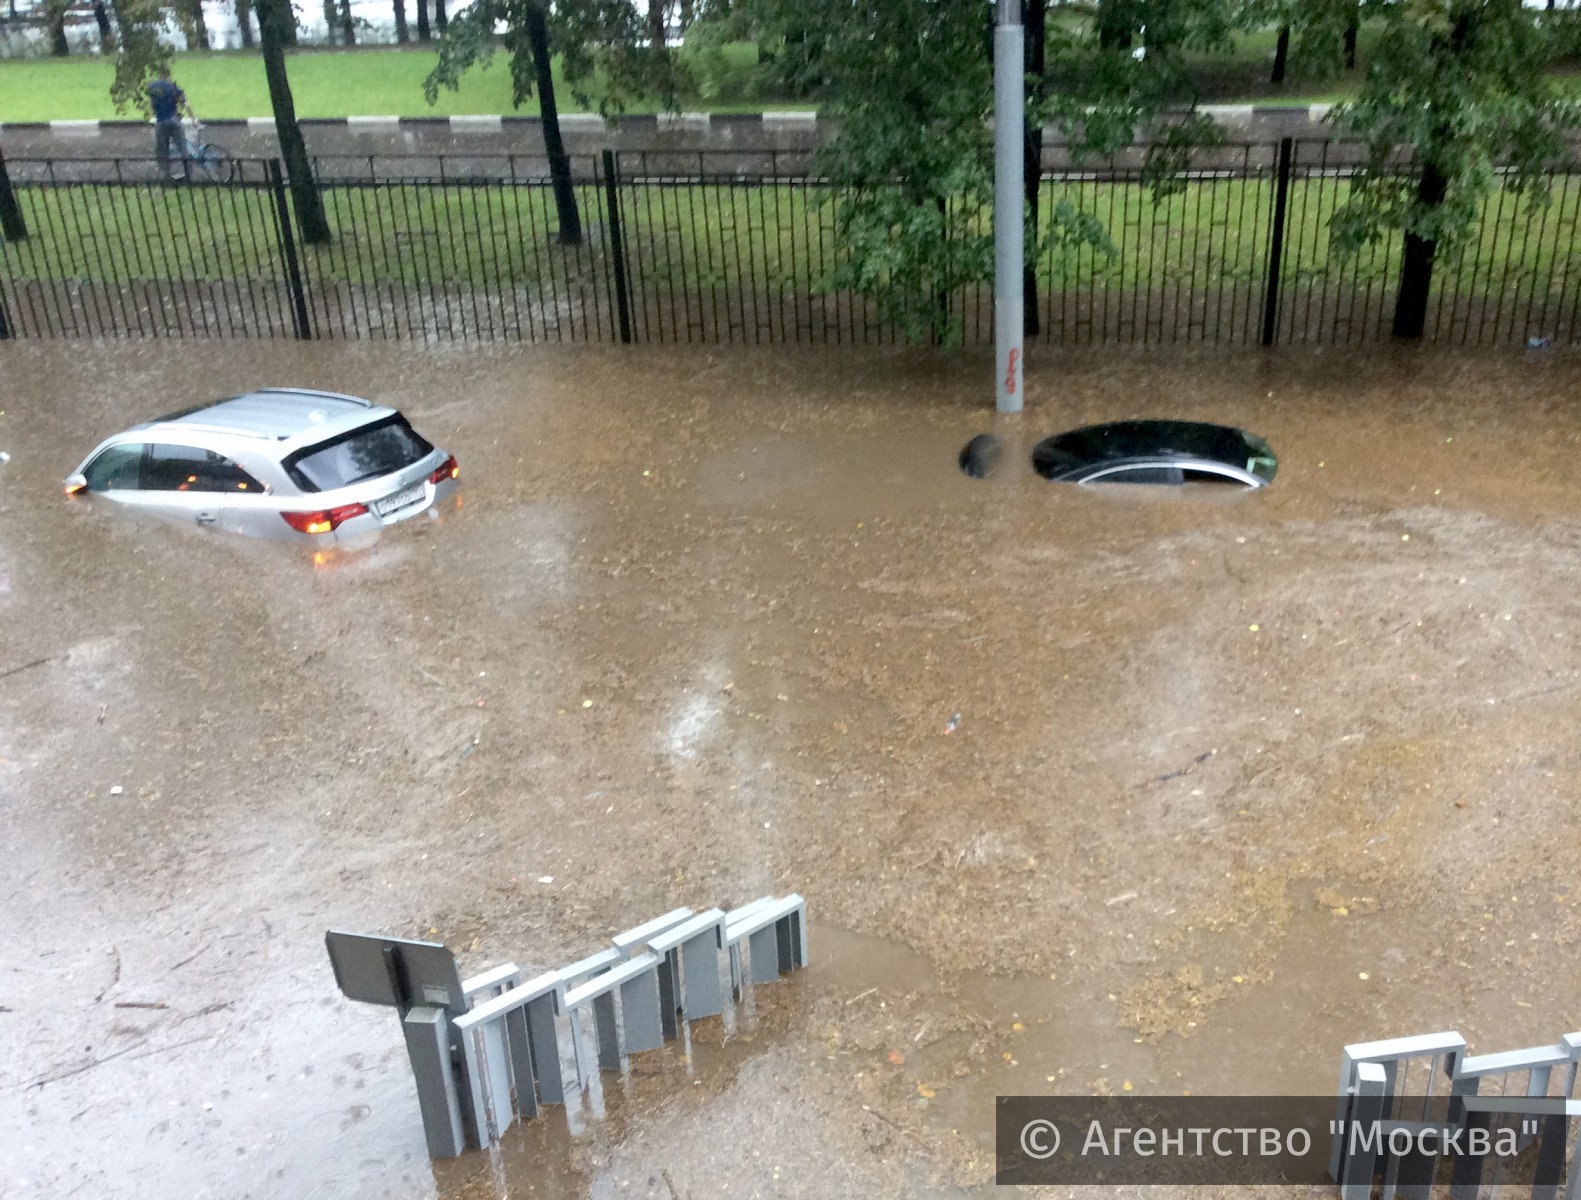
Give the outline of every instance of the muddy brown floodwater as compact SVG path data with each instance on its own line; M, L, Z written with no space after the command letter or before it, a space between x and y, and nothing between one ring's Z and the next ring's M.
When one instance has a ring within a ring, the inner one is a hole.
M1576 794L1581 706L1581 518L1576 505L1581 356L1558 353L1036 353L1004 470L980 483L955 468L965 440L993 428L986 361L926 352L520 349L318 344L0 347L0 915L0 1193L10 1196L486 1197L945 1196L991 1192L993 1096L1011 1092L1327 1092L1343 1042L1455 1028L1481 1053L1550 1041L1581 1024ZM811 969L755 995L728 1033L714 1020L573 1104L511 1131L501 1152L430 1165L395 1016L339 997L321 945L328 926L444 939L471 969L505 960L547 970L657 912L795 890L809 900ZM100 436L153 414L269 381L351 390L395 403L462 462L463 505L443 520L403 526L367 553L323 557L150 523L61 495L57 482ZM1051 486L1026 465L1036 438L1083 423L1142 415L1226 421L1266 436L1281 457L1277 483L1260 494Z

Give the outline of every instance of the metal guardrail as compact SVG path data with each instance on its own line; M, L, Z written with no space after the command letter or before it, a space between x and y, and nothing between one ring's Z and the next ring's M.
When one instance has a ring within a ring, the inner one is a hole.
M571 195L556 194L545 155L464 153L320 157L316 165L331 241L304 243L278 162L234 159L228 181L164 186L150 157L13 159L0 174L0 216L12 209L0 250L0 338L160 337L449 338L483 342L893 344L901 336L876 299L842 283L846 249L838 207L812 156L794 151L640 151L570 155ZM1278 143L1234 143L1194 154L1177 195L1153 198L1138 148L1093 163L1045 162L1040 178L1034 334L1046 343L1349 344L1390 337L1404 245L1395 233L1348 256L1331 242L1331 218L1348 201L1359 150L1351 143L1287 138ZM1581 325L1581 167L1569 160L1552 165L1549 205L1532 212L1503 182L1489 195L1465 244L1437 259L1423 336L1432 342L1542 347L1573 342ZM992 291L974 282L944 292L939 320L967 343L992 340ZM959 201L945 206L950 236L978 239L991 233L987 210ZM1107 244L1072 243L1049 222L1074 210L1107 230Z
M520 966L507 962L455 984L454 960L442 945L333 932L325 938L339 986L348 998L395 1007L400 1011L431 1157L454 1157L467 1148L493 1146L516 1118L533 1118L543 1105L567 1102L561 1050L569 1045L577 1089L587 1088L595 1069L619 1072L630 1054L656 1049L679 1034L681 1024L724 1014L723 966L728 972L732 1000L741 998L747 986L772 982L807 962L805 900L795 894L781 898L765 896L735 910L681 908L616 935L609 946L565 967L524 980ZM587 1023L591 1022L594 1046L587 1047Z

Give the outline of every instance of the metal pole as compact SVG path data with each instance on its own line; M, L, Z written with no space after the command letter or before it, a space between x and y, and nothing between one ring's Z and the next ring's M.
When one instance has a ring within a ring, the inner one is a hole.
M279 158L266 161L266 171L273 195L279 243L286 270L286 283L291 295L294 334L300 340L312 340L312 331L309 313L292 226L292 215L287 202L283 171Z
M612 257L617 307L618 325L621 343L629 344L632 340L630 305L618 192L617 165L613 151L604 149L602 155L607 215L607 236Z
M1280 142L1277 163L1275 202L1269 248L1268 267L1262 340L1263 346L1273 346L1277 330L1278 302L1289 187L1292 161L1293 139L1285 136Z
M1022 409L1024 314L1023 272L1024 256L1024 35L1020 0L997 0L997 18L994 36L995 278L996 409L1002 413L1019 413Z

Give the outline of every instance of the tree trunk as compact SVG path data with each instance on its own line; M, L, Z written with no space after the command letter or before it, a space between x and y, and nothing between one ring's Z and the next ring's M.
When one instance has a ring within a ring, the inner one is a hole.
M293 19L290 0L254 0L259 19L261 47L279 143L287 171L300 235L306 244L328 244L331 240L331 234L296 115L285 63L284 34Z
M101 53L110 53L116 48L116 36L104 0L93 0L92 8L100 37L100 47Z
M649 36L651 48L656 51L662 51L667 44L666 31L666 19L669 0L649 0L647 18Z
M445 0L432 0L435 32L442 38L446 32L448 19L446 9Z
M428 0L416 0L416 27L418 42L426 42L431 40L429 17Z
M1028 0L1025 10L1026 73L1033 78L1032 92L1025 122L1024 187L1031 240L1028 245L1035 247L1040 223L1042 124L1039 111L1046 92L1046 0ZM1041 332L1035 263L1023 267L1024 334L1035 335Z
M66 13L65 0L59 0L49 6L48 12L51 47L51 55L57 57L68 57L70 49L65 30L65 19Z
M355 28L349 0L339 0L339 11L343 42L347 46L354 46L356 42Z
M1131 47L1136 25L1134 10L1128 0L1102 0L1099 8L1098 21L1100 48L1107 50L1123 50Z
M1357 61L1357 44L1359 29L1359 21L1354 18L1347 24L1344 34L1344 59L1346 69L1354 69Z
M202 7L201 0L187 0L186 13L191 31L191 48L203 51L211 49L210 40Z
M323 0L323 15L326 26L326 43L332 45L336 43L337 31L339 24L337 0Z
M933 345L943 345L949 332L949 291L941 287L935 294L935 318L930 340ZM935 205L941 219L941 225L947 240L949 231L948 218L948 202L942 194L935 197Z
M1419 338L1423 335L1437 242L1407 231L1405 238L1404 255L1392 331L1395 337ZM1419 204L1431 208L1443 204L1448 182L1434 163L1424 165L1417 196Z
M28 238L28 229L4 161L3 151L0 151L0 232L7 242L18 242Z
M406 13L405 0L393 0L393 10L396 39L398 44L407 44L410 39Z
M253 7L252 0L235 0L235 8L241 45L245 49L252 49L256 45L252 27L253 13Z
M1289 24L1280 27L1276 44L1276 50L1270 80L1272 84L1278 85L1284 83L1287 71L1291 30Z
M559 223L558 240L563 245L581 244L583 236L571 175L571 166L565 151L558 120L558 111L551 68L552 64L545 9L540 3L526 5L525 14L526 33L534 68L541 113L541 122Z
M680 0L677 19L680 31L683 37L689 29L694 20L695 14L695 5L694 0Z

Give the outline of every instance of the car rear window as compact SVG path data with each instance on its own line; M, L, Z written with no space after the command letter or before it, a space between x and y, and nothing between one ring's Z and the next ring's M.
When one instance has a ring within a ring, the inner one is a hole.
M432 453L434 447L413 430L404 417L396 415L293 453L285 461L284 466L295 483L306 492L329 491L398 471L419 461Z

